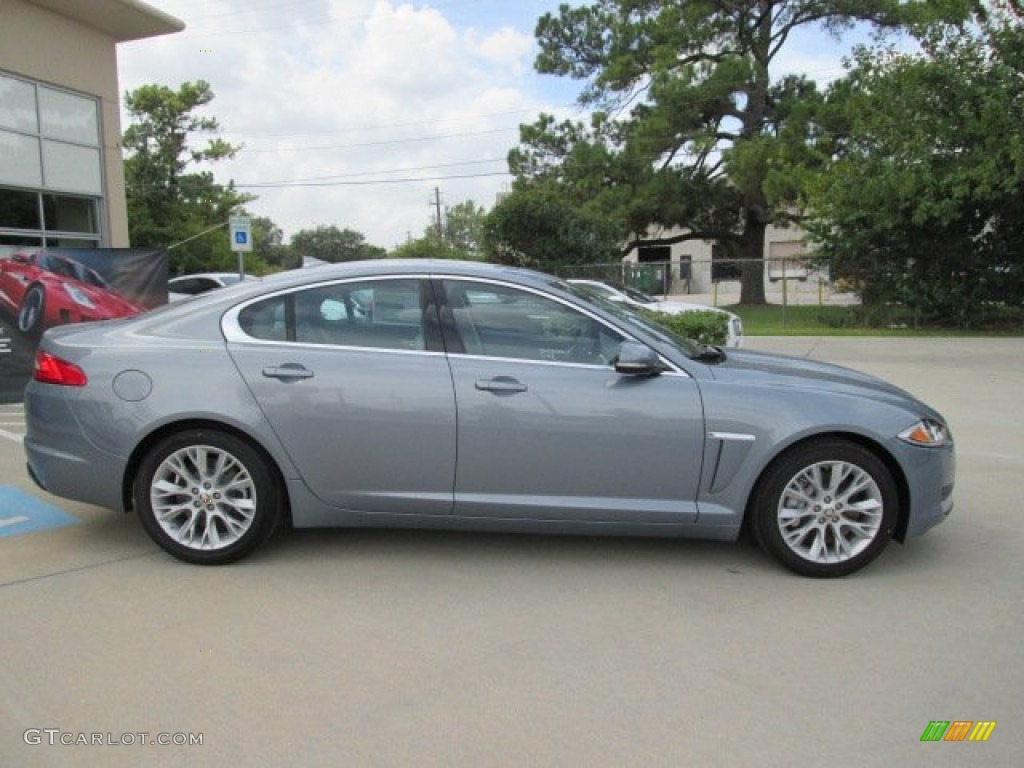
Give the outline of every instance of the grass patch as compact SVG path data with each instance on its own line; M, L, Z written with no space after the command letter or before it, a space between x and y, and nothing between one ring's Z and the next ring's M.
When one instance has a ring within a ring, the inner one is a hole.
M812 305L735 305L724 307L742 317L745 335L799 336L806 335L841 336L1024 336L1024 309L1003 307L994 308L986 314L978 328L968 329L946 327L936 324L925 324L916 319L912 312L902 307L879 307Z

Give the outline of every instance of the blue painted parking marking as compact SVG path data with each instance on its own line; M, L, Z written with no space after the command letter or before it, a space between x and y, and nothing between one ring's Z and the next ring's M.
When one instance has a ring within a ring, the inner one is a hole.
M57 528L77 524L78 519L62 510L15 488L7 487L0 487L0 537L13 536L45 529Z

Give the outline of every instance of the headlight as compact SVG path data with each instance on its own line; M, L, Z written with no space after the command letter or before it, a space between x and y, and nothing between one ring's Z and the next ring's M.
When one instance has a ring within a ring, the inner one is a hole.
M932 419L923 419L900 433L898 437L908 443L919 446L932 447L941 447L951 442L951 435L945 424Z
M86 293L76 286L66 284L62 284L65 291L74 302L89 309L94 309L95 305L86 294Z

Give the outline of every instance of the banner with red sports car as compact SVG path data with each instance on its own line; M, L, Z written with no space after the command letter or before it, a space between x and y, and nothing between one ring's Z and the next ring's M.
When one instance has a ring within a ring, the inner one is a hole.
M160 249L114 249L29 248L16 250L0 256L0 402L19 401L25 384L31 375L36 345L40 336L49 328L63 324L111 319L134 315L167 302L167 251Z

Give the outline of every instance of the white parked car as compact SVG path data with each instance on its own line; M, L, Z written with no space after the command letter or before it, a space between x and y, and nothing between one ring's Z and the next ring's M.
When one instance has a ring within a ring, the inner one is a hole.
M694 303L678 301L661 301L636 289L628 287L619 289L599 281L583 279L569 279L568 282L581 288L586 291L603 299L628 306L673 314L697 311L711 311L720 312L728 316L728 333L726 346L731 347L738 347L742 346L743 332L742 319L734 313L718 308Z
M182 275L168 280L168 289L169 301L176 301L185 299L208 291L233 285L243 280L237 272L212 272L210 273L198 273ZM245 275L244 280L260 280L255 276Z

